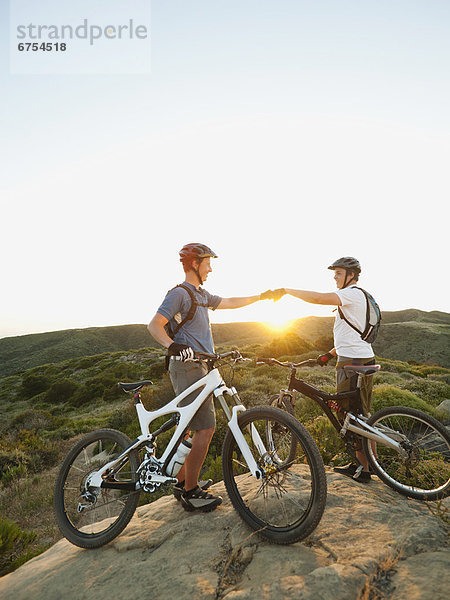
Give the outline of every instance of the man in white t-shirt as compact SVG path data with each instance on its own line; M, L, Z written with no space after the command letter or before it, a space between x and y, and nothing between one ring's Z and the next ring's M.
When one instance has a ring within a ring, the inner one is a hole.
M338 307L334 327L334 347L328 352L318 357L318 363L325 366L332 358L337 357L336 374L336 384L337 392L349 391L356 388L357 376L348 377L343 367L350 364L362 365L375 364L374 355L371 345L361 339L361 335L346 322L340 315L339 310L359 331L364 331L366 320L366 299L364 293L355 287L361 271L360 261L352 257L344 257L337 260L327 268L334 270L334 279L338 288L336 292L324 293L286 288L273 291L274 299L279 299L284 292L310 303L328 305L334 305ZM365 376L362 383L361 392L363 414L368 415L371 409L372 381L373 376ZM363 469L356 480L365 483L370 482L370 476L367 458L361 448L356 453L359 461L363 465ZM335 467L335 471L348 476L354 477L358 465L350 464L344 467Z

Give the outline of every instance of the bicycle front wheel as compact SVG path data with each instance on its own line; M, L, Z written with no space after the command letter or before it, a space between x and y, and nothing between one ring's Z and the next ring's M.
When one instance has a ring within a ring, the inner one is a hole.
M434 418L419 410L401 406L393 406L378 411L368 419L367 423L400 444L401 452L380 443L372 442L366 438L363 439L364 450L374 471L382 481L402 494L416 499L427 500L436 500L446 497L450 491L450 436L448 430Z
M134 485L138 478L136 472L139 465L139 458L137 452L130 452L113 471L104 478L105 483L122 485L124 489L94 488L87 486L88 476L119 456L131 443L130 438L118 431L106 429L90 433L76 443L63 462L56 480L53 505L57 522L62 533L72 544L84 548L96 548L108 543L121 533L134 514L139 499L140 491L133 491Z
M230 429L225 436L222 453L222 462L224 482L232 504L245 522L262 536L271 542L281 544L288 544L296 542L308 536L317 527L325 508L327 489L325 470L319 450L307 430L293 417L280 409L260 406L247 410L238 417L239 427L257 464L263 474L259 480L252 475ZM293 443L296 448L296 456L291 460L287 460ZM255 442L257 437L262 441L265 451L258 450Z

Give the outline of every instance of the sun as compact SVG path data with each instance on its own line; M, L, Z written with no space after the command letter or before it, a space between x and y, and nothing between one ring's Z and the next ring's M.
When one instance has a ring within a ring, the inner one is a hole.
M264 325L268 327L272 332L277 333L284 333L288 331L292 323L292 319L287 320L282 318L278 319L272 319L269 321L264 321Z

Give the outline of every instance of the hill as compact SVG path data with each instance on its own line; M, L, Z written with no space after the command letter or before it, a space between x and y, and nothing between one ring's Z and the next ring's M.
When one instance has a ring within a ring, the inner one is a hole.
M0 377L10 375L40 365L50 363L59 363L67 359L109 352L124 351L143 348L156 345L145 325L130 325L76 329L13 337L0 339ZM450 314L436 311L426 312L414 309L384 313L379 335L374 347L375 352L382 357L405 361L411 360L450 367ZM243 323L212 324L214 338L217 345L235 345L240 346L258 343L266 343L281 335L276 333L263 323L249 322ZM314 343L322 337L331 341L333 317L307 317L291 321L289 329L283 333L292 332L309 342Z
M75 329L12 337L0 339L0 376L8 375L43 364L52 363L59 363L72 358L143 347L152 345L152 340L144 325L125 325L123 326L98 327Z

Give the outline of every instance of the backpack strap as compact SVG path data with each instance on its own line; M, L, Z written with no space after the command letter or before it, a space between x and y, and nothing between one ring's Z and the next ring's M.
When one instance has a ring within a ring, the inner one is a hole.
M342 311L340 306L338 306L338 311L341 318L342 319L360 335L361 335L362 337L363 333L345 317Z
M193 319L197 308L198 303L197 302L194 294L191 289L187 286L183 284L180 284L171 289L175 289L179 287L183 288L189 295L191 300L191 305L189 310L187 314L183 320L179 323L177 325L172 332L173 336L177 333L186 322Z
M361 331L346 318L343 313L340 306L338 306L338 311L341 318L361 336L365 333ZM368 306L368 300L366 295L365 290L356 286L351 286L355 289L358 289L363 292L366 302L366 314L367 316Z

